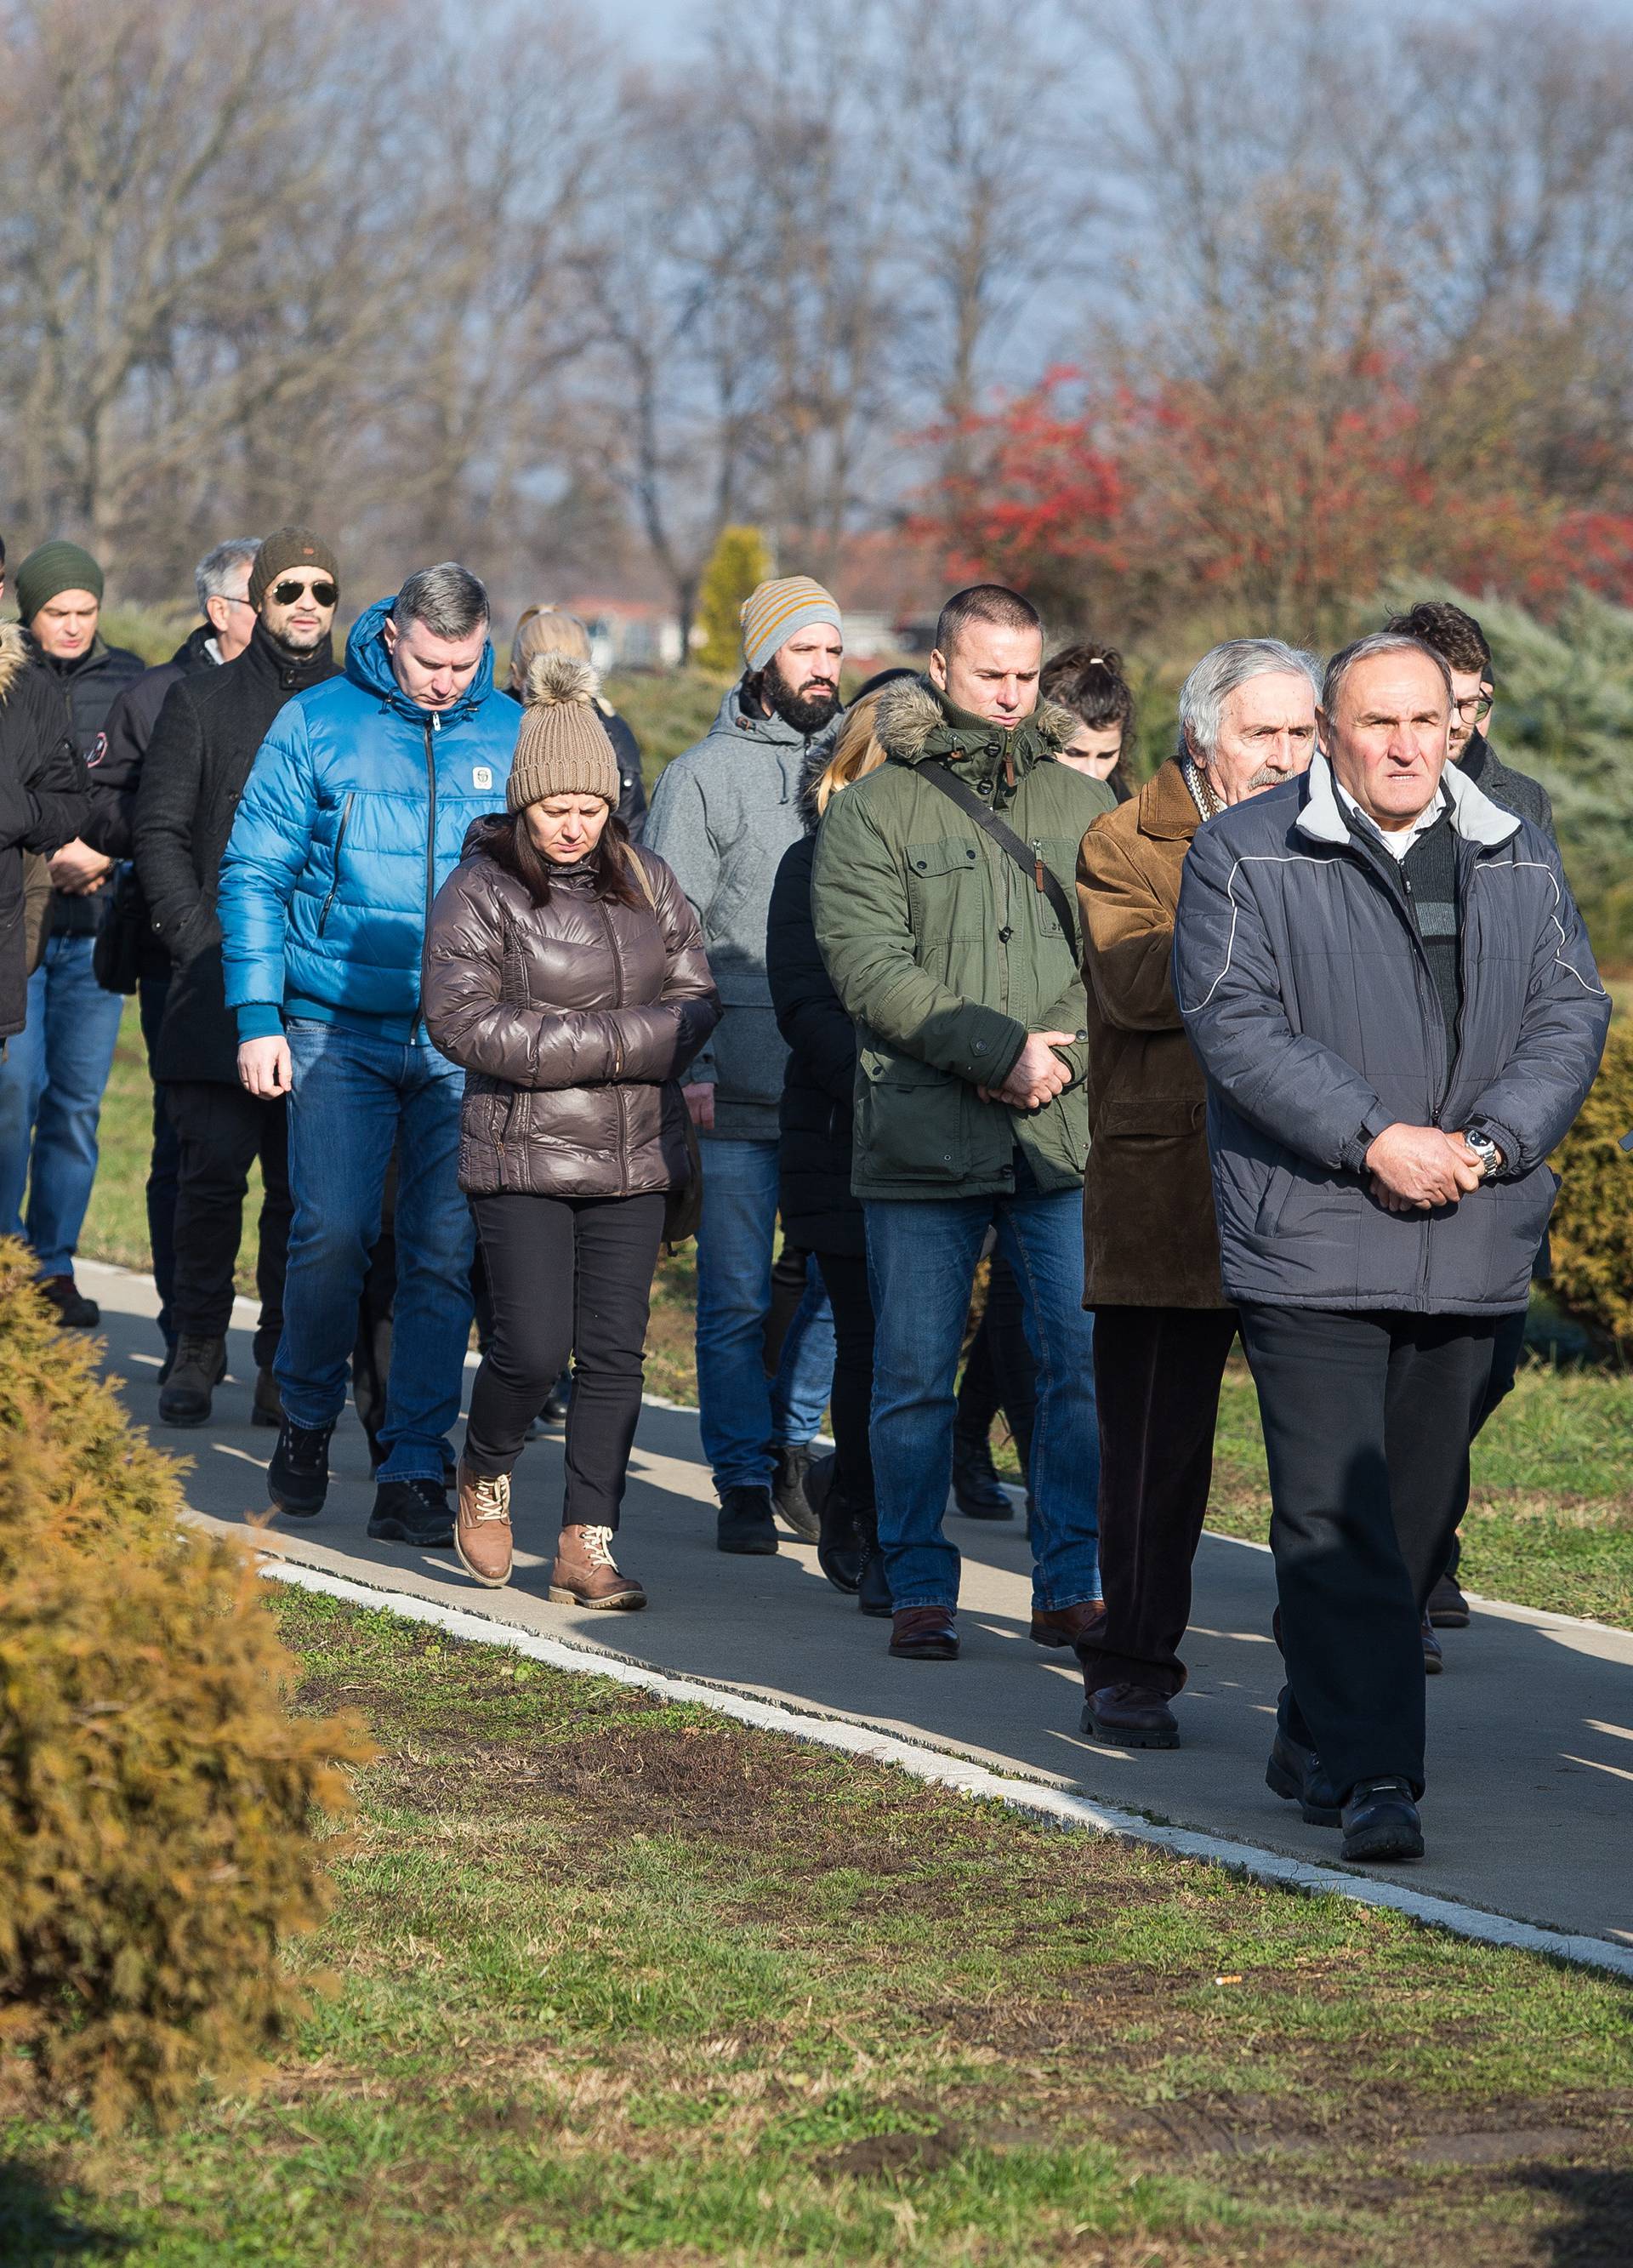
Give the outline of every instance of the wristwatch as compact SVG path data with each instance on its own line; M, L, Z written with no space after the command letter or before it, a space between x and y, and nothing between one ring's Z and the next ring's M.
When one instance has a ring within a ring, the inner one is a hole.
M1474 1152L1481 1166L1482 1178L1491 1178L1501 1167L1504 1162L1503 1153L1489 1136L1482 1133L1466 1132L1464 1138L1466 1146Z

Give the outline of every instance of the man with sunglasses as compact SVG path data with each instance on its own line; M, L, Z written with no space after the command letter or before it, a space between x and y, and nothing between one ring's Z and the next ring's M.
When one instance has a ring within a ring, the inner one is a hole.
M135 858L152 937L170 955L173 971L151 1062L179 1145L172 1312L176 1349L160 1394L160 1420L182 1426L206 1424L223 1371L249 1166L259 1158L263 1187L256 1274L261 1304L252 1422L276 1426L282 1415L272 1366L282 1327L283 1283L291 1216L285 1101L250 1094L238 1079L238 1026L225 1002L220 924L216 915L217 878L240 797L264 737L287 699L337 674L330 636L340 590L335 554L312 530L282 527L256 549L245 588L252 630L239 653L221 667L180 678L165 697L141 770L134 827Z

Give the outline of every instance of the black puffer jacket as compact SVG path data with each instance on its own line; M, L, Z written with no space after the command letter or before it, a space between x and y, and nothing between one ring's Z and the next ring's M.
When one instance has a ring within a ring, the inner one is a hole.
M230 664L177 680L166 696L141 768L133 832L137 878L149 906L151 933L171 954L175 968L153 1064L158 1081L236 1082L237 1019L225 1005L220 929L216 912L218 873L239 800L260 746L278 711L292 695L335 675L337 667L327 644L310 659L291 662L257 624L247 649Z
M865 1257L863 1211L850 1190L854 1094L857 1055L857 1028L837 997L817 944L810 896L817 818L813 790L831 751L822 743L808 757L799 799L807 833L783 854L772 887L767 930L767 971L778 1030L790 1049L779 1110L779 1207L788 1239L811 1251L855 1258Z
M102 785L95 759L109 714L119 696L145 673L146 665L133 651L106 645L99 636L85 653L66 662L44 655L30 637L29 644L35 673L64 716L77 752L88 767L90 802L85 822L89 830L117 817L118 790ZM86 895L52 894L51 931L55 934L95 934L113 899L110 888ZM88 832L80 838L100 849Z
M79 834L89 807L85 770L58 706L32 664L28 646L16 625L0 625L0 1041L22 1030L26 1020L26 968L24 911L24 852L50 853Z
M469 829L461 862L432 903L421 992L426 1028L440 1051L467 1070L459 1177L467 1192L610 1197L685 1187L690 1172L680 1094L673 1086L714 1027L721 1012L695 917L673 872L650 851L638 851L656 905L629 906L600 895L597 869L587 864L555 872L544 905L483 849L507 821L488 817Z

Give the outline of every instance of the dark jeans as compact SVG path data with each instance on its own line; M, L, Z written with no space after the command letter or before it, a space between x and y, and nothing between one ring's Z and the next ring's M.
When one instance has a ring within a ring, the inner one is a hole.
M875 1502L870 1436L875 1328L866 1258L819 1253L815 1256L832 1312L835 1344L835 1359L830 1397L830 1413L835 1447L835 1483L842 1495L854 1507L871 1511Z
M180 1141L169 1117L164 1086L153 1082L152 1145L145 1195L153 1272L161 1303L157 1324L167 1344L173 1344L176 1330L172 1311L175 1263L174 1226L180 1156ZM153 1058L169 993L171 978L166 975L139 979L139 1018L151 1079L153 1076Z
M1514 1386L1519 1363L1523 1351L1528 1309L1521 1309L1499 1318L1495 1333L1490 1377L1474 1428L1475 1439ZM1454 1534L1445 1570L1445 1575L1455 1578L1460 1563L1460 1534ZM1468 1489L1466 1485L1457 1515L1459 1526L1467 1510Z
M259 1225L256 1276L261 1310L254 1346L256 1366L268 1368L275 1360L283 1325L283 1293L292 1204L289 1186L286 1105L254 1098L240 1086L218 1082L169 1083L164 1091L180 1152L174 1222L176 1241L173 1313L177 1333L224 1337L231 1322L244 1204L251 1165L259 1158L264 1193Z
M1100 1565L1107 1618L1103 1639L1082 1653L1088 1690L1126 1682L1173 1696L1183 1688L1187 1674L1177 1652L1189 1622L1192 1565L1207 1510L1221 1381L1237 1329L1236 1310L1109 1306L1095 1309L1094 1368L1102 1449L1099 1506Z
M1292 1738L1315 1749L1342 1795L1362 1778L1399 1776L1420 1793L1424 1783L1424 1687L1420 1621L1428 1594L1445 1566L1454 1521L1467 1492L1468 1447L1488 1387L1497 1319L1243 1305L1239 1325L1258 1392L1272 1492L1270 1541L1276 1565L1288 1682L1281 1700L1282 1722Z
M616 1528L640 1405L650 1293L663 1227L666 1197L658 1194L600 1199L501 1194L470 1199L492 1303L494 1332L473 1386L464 1458L478 1475L510 1473L546 1395L572 1355L574 1381L565 1432L566 1499L563 1524Z
M1013 1270L996 1248L989 1259L988 1297L959 1388L955 1432L985 1445L996 1417L1002 1411L1010 1429L1023 1474L1029 1475L1037 1389L1036 1367L1026 1338L1022 1295Z

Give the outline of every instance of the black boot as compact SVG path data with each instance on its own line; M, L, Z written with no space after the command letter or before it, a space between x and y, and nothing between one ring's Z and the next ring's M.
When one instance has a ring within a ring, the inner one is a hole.
M813 1461L806 1476L806 1494L819 1513L818 1563L827 1579L840 1591L855 1595L861 1577L862 1545L854 1506L836 1483L837 1452Z
M454 1516L445 1482L417 1476L407 1480L380 1481L366 1533L371 1539L397 1542L421 1548L452 1548L454 1542Z
M717 1549L724 1553L743 1556L769 1556L777 1553L778 1544L769 1491L766 1488L745 1485L726 1489L722 1498L717 1522Z
M226 1366L225 1340L221 1337L186 1333L180 1336L175 1360L159 1397L158 1414L162 1424L180 1426L203 1425L210 1418L214 1388L224 1376Z
M873 1618L889 1618L893 1612L891 1595L878 1538L876 1513L872 1506L857 1513L856 1522L861 1543L861 1557L857 1596L860 1613Z
M813 1451L808 1444L776 1444L773 1448L775 1465L771 1490L776 1513L800 1541L815 1543L819 1540L820 1525L818 1509L807 1492L807 1483L813 1462Z
M302 1517L316 1515L324 1506L328 1482L327 1453L333 1425L305 1430L284 1420L268 1469L268 1484L270 1500L276 1508Z
M1014 1517L1014 1507L997 1475L988 1439L955 1431L953 1435L952 1483L956 1509L966 1517L994 1521L1009 1521Z
M269 1366L259 1366L251 1413L251 1426L265 1428L281 1428L283 1421L281 1396L274 1372Z

